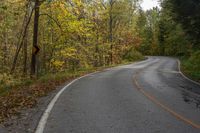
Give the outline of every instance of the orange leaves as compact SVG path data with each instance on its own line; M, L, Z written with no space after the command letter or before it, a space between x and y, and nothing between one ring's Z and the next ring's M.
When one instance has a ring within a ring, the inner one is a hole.
M0 123L2 123L13 116L20 115L20 111L23 109L31 108L35 106L37 103L39 98L43 96L45 96L50 92L56 89L58 85L60 85L68 80L72 79L75 77L82 75L85 72L81 72L83 73L65 75L60 77L61 78L49 78L48 77L47 82L41 80L37 81L35 81L35 83L29 86L25 86L13 87L8 93L4 93L6 94L0 96Z
M20 91L16 89L17 90L13 90L3 96L0 97L0 123L4 121L6 118L10 118L11 116L16 115L19 113L20 108L22 108L29 107L29 108L34 106L36 103L37 102L35 98L27 93L27 91Z

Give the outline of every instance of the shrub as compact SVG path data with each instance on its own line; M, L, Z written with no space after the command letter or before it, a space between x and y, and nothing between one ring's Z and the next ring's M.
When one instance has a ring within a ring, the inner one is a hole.
M189 59L189 63L191 64L192 69L199 71L200 71L200 51L195 52L194 55L193 53Z
M200 79L200 51L197 51L195 52L191 55L189 59L184 59L182 60L183 64L182 65L185 73L189 75L191 77L199 81Z
M144 59L144 56L139 52L133 48L131 50L126 53L123 57L124 60L129 61L134 61Z

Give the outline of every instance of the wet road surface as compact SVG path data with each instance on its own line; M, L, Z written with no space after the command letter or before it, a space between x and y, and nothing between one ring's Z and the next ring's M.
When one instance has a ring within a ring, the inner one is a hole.
M129 65L122 66L109 69L82 78L70 85L61 95L51 111L44 129L44 133L200 133L200 86L191 82L183 77L182 76L179 71L177 60L173 58L165 57L149 57L149 59L147 60Z

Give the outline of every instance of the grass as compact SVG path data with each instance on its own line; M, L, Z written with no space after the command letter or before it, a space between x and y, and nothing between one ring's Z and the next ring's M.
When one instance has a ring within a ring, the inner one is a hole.
M200 52L198 52L194 53L191 57L184 57L180 58L181 64L181 69L185 75L186 75L190 78L196 81L200 82Z

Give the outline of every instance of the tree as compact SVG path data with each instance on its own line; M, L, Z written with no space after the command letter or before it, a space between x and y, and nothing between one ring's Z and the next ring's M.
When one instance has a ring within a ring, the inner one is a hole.
M40 3L39 0L35 0L34 7L35 5L34 10L35 10L34 23L33 38L33 49L32 53L31 66L31 76L34 76L36 74L37 60L37 56L35 51L37 50L34 50L38 48L38 31L39 19L40 9L39 11L40 7Z
M162 3L165 5L170 5L173 13L173 17L176 22L180 23L187 34L187 35L194 44L194 47L200 48L198 44L200 43L200 13L199 15L200 9L200 1L198 0L166 0Z
M139 48L142 53L150 55L158 55L160 54L159 47L159 42L158 38L159 34L159 26L160 16L160 12L158 8L154 8L145 12L141 10L140 10L138 19L137 24L137 31L139 34L139 36L141 39L142 40L140 48Z
M20 76L27 76L27 72L30 72L31 77L35 77L37 72L38 76L48 73L71 70L75 71L79 69L94 67L105 66L111 64L120 63L127 58L134 59L131 53L135 51L135 47L139 45L139 40L135 30L136 24L138 4L138 0L112 0L108 1L98 0L91 0L87 1L73 0L68 1L64 0L55 1L49 0L30 0L24 1L14 0L2 0L0 8L1 13L0 16L0 41L1 44L0 59L4 61L0 62L2 71L9 72L8 68L11 68L10 74ZM36 55L35 51L38 46L40 46L40 54ZM7 69L3 62L6 63Z

